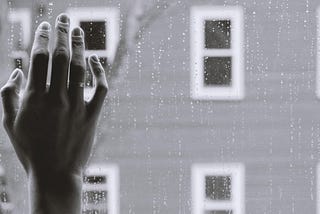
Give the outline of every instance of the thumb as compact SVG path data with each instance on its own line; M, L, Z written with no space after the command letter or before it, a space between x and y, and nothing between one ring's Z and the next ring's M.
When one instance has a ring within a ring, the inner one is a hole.
M3 115L3 122L6 127L7 128L12 125L13 122L16 116L17 111L19 107L19 94L24 76L21 70L19 69L15 69L12 73L9 79L5 85L1 88L1 94L4 114Z

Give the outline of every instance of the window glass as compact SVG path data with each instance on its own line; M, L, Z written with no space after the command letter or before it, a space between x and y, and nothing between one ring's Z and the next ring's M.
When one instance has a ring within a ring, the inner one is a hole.
M84 183L97 184L105 184L107 181L106 176L100 176L96 175L98 176L85 176L84 179Z
M232 71L231 73L232 67L232 58L230 57L205 57L204 60L204 82L205 86L220 85L224 85L226 86L231 85L232 79Z
M218 49L226 49L230 48L231 38L231 21L229 20L206 20L205 23L205 47L211 49L213 48Z
M85 21L81 21L80 23L80 27L84 30L85 36L85 44L86 50L105 50L106 48L106 22L102 21L90 21L92 22Z
M107 191L85 191L83 194L83 202L87 204L91 204L106 203L107 199Z
M206 184L205 190L206 194L206 198L212 200L230 200L231 198L231 177L229 176L206 176L205 179L205 186Z
M233 214L233 211L231 210L220 210L216 211L205 211L204 214Z

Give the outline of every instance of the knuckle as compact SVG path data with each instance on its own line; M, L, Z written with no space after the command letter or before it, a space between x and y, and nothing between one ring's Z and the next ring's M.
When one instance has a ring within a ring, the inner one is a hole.
M72 70L84 72L85 70L85 63L80 60L74 59L76 60L72 60L71 65Z
M54 52L53 57L55 60L64 61L69 61L70 53L70 52L67 48L63 47L58 47L60 48L56 48Z

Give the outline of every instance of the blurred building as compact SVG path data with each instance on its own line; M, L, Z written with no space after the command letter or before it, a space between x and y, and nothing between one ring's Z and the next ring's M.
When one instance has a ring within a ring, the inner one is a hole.
M83 200L85 213L189 214L302 213L317 213L317 165L320 154L319 143L320 125L320 104L317 97L317 8L319 3L315 0L301 1L276 0L264 1L247 0L241 1L211 0L195 1L120 0L66 1L1 1L2 12L0 34L3 65L1 80L2 85L14 67L19 67L27 71L34 30L41 21L47 20L53 25L57 14L66 12L72 17L72 26L80 25L86 33L86 54L97 53L106 68L110 85L109 95L105 103L97 132L96 145L84 178ZM27 187L26 178L6 135L2 129L1 133L1 163L5 169L15 214L28 213ZM88 71L86 82L89 90L95 83Z

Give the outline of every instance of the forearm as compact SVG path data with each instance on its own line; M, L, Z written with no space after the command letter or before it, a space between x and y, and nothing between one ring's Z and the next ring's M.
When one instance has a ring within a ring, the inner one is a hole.
M63 173L55 174L36 175L35 173L30 173L28 177L29 183L30 206L31 214L81 214L81 195L82 181L81 176L77 175L72 175Z

